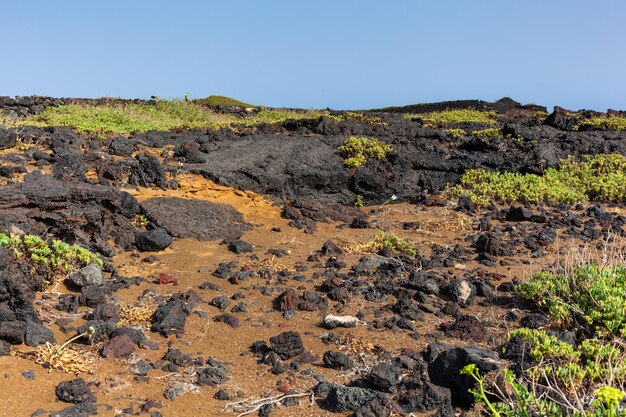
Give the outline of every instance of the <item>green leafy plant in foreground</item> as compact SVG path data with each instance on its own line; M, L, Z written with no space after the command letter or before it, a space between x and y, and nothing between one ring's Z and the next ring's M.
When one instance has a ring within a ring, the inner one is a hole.
M362 137L356 137L354 136L347 139L342 146L338 148L344 158L344 165L348 167L359 168L365 165L369 159L373 159L382 160L393 150L392 146L384 143L374 138Z
M70 245L61 241L56 240L46 241L35 235L19 235L0 233L0 248L6 248L12 251L16 258L25 258L37 266L45 268L50 277L67 275L71 271L92 263L102 266L104 262L97 255L90 251L77 245Z
M502 370L504 388L496 387L498 391L497 395L487 392L485 386L485 380L475 364L470 364L461 369L460 374L469 376L476 382L477 387L469 390L473 395L476 402L485 406L490 417L529 417L533 416L550 417L562 417L566 416L579 417L626 417L626 410L620 403L626 394L620 389L604 385L597 388L593 393L594 398L590 403L588 409L566 409L556 400L544 395L537 397L534 390L529 390L528 385L519 382L512 371L506 369Z
M551 317L558 323L562 324L572 322L577 322L584 325L593 325L598 332L618 336L626 336L626 266L620 266L609 268L603 268L593 264L581 266L566 274L555 274L548 272L535 273L531 278L518 286L518 292L523 296L536 303L538 307L547 309Z
M619 154L600 154L585 157L581 162L576 161L571 157L561 161L559 168L547 168L542 176L533 174L522 174L506 172L493 172L480 169L467 170L463 175L458 185L453 188L453 195L459 196L466 195L476 204L480 206L487 206L492 200L507 203L518 201L534 202L545 201L571 203L585 201L622 201L626 199L626 158Z

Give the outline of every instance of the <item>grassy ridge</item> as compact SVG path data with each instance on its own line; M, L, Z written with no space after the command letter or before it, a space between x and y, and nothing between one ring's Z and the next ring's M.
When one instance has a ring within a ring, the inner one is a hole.
M472 123L495 124L497 116L495 112L491 112L468 109L462 109L458 110L450 110L421 114L406 114L403 118L408 119L421 118L424 122L433 124L438 126L466 122Z
M211 106L220 106L241 107L250 108L255 106L241 101L230 97L216 95L212 95L205 98L193 99L192 101L195 103Z
M189 129L216 129L238 125L243 126L250 126L262 123L279 123L289 119L315 119L329 114L323 111L313 110L305 110L301 111L276 109L263 109L259 112L244 118L239 118L233 115L219 114L203 105L192 101L174 99L172 100L158 100L155 105L130 103L122 104L96 105L70 104L57 107L50 107L38 115L30 116L15 123L5 122L6 126L68 126L80 133L102 137L109 135L122 135L127 136L133 133L144 133L148 131L165 131Z

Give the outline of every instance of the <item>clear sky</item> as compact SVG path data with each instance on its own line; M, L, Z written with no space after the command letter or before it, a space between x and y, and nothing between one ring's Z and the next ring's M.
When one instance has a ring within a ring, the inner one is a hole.
M0 95L50 95L60 97L87 97L110 96L146 98L155 95L162 97L229 95L255 104L310 108L367 108L456 99L494 100L506 95L522 102L578 109L626 109L626 0L272 0L170 1L158 0L13 0L0 3L1 31Z

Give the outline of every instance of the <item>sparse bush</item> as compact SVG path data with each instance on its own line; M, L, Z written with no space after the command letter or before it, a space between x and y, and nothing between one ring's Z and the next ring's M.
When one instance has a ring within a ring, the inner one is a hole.
M338 118L339 121L344 120L353 120L364 124L381 125L386 128L389 125L379 117L374 116L360 112L347 111L339 115Z
M545 170L544 175L492 172L481 169L467 170L462 177L459 184L453 188L453 195L458 196L467 195L476 205L485 206L491 201L508 202L520 201L533 202L545 201L571 203L586 201L621 201L626 199L626 158L618 154L599 154L601 155L586 156L583 162L578 162L571 158L561 161L560 168L549 168Z
M408 255L415 256L417 252L415 248L405 240L396 235L392 233L388 233L380 231L377 234L372 244L372 248L375 250L380 250L384 248L389 248L392 252L397 253L403 253Z
M148 226L149 222L145 215L136 215L131 222L137 227L144 229Z
M344 157L344 165L348 167L359 168L365 165L369 159L373 159L382 160L393 150L392 146L385 144L377 139L364 137L354 137L354 136L347 139L338 149Z
M596 127L603 127L607 128L611 130L621 131L626 130L626 117L614 116L600 116L582 120L577 127L576 125L576 130L581 129L579 128L585 126Z
M470 133L474 136L482 138L485 137L492 137L503 138L502 132L501 129L497 128L486 128L488 129L476 130Z

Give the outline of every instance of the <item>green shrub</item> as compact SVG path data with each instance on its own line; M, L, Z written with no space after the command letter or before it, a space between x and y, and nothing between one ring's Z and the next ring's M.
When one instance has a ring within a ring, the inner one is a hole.
M626 408L620 403L626 395L620 388L607 385L600 385L594 390L588 393L565 391L560 387L540 385L538 380L527 380L516 378L515 374L507 368L502 371L502 376L495 387L496 393L487 391L485 378L479 372L476 364L469 364L459 372L463 375L468 375L476 382L477 388L468 390L473 394L476 403L484 404L490 417L563 417L567 416L578 417L626 417Z
M446 132L453 136L454 138L458 138L466 136L468 134L462 129L446 129Z
M353 120L365 124L376 125L380 125L387 128L388 124L384 120L379 117L374 116L361 112L347 111L337 116L336 115L336 120L340 121L345 120Z
M609 129L618 131L622 131L626 130L626 117L614 116L600 116L587 119L580 122L576 129L576 130L583 126L601 127L605 127Z
M570 203L586 201L621 201L626 199L626 158L618 154L599 154L601 155L586 156L583 162L577 162L572 158L561 161L560 168L549 168L545 170L544 175L493 172L480 169L467 170L463 175L458 185L453 188L453 195L458 196L466 195L477 205L484 206L493 201L508 203L518 201L534 202L545 201Z
M473 123L494 124L497 116L495 112L482 111L470 109L461 109L459 110L448 110L423 114L408 114L404 116L407 119L421 118L424 122L433 124L438 126L459 123Z
M283 122L289 120L318 119L323 116L330 117L330 113L319 110L301 110L279 109L262 109L261 111L254 115L240 119L236 119L230 123L234 125L253 126L262 123L274 124Z
M70 245L61 241L56 240L46 241L35 235L25 235L21 236L17 235L0 233L0 248L5 248L10 249L16 258L25 258L37 266L45 269L50 279L56 276L65 276L73 270L80 268L92 263L102 266L103 262L97 255L77 245Z
M626 267L602 268L597 265L583 265L566 274L555 274L548 272L543 272L535 274L528 280L518 286L518 292L523 296L536 303L538 307L547 309L550 315L557 323L562 324L573 322L595 326L600 333L605 333L616 336L626 335Z
M344 157L344 165L348 167L359 168L365 165L369 159L383 160L393 149L390 145L385 144L377 139L364 137L354 137L354 136L347 139L338 149Z
M385 248L389 248L392 252L397 253L403 253L408 255L415 256L417 252L415 248L405 240L396 235L392 233L387 233L381 231L377 233L372 245L374 250L379 250Z
M476 130L470 133L474 136L480 138L487 137L492 137L503 138L503 137L501 129L497 128L486 128L488 129Z

